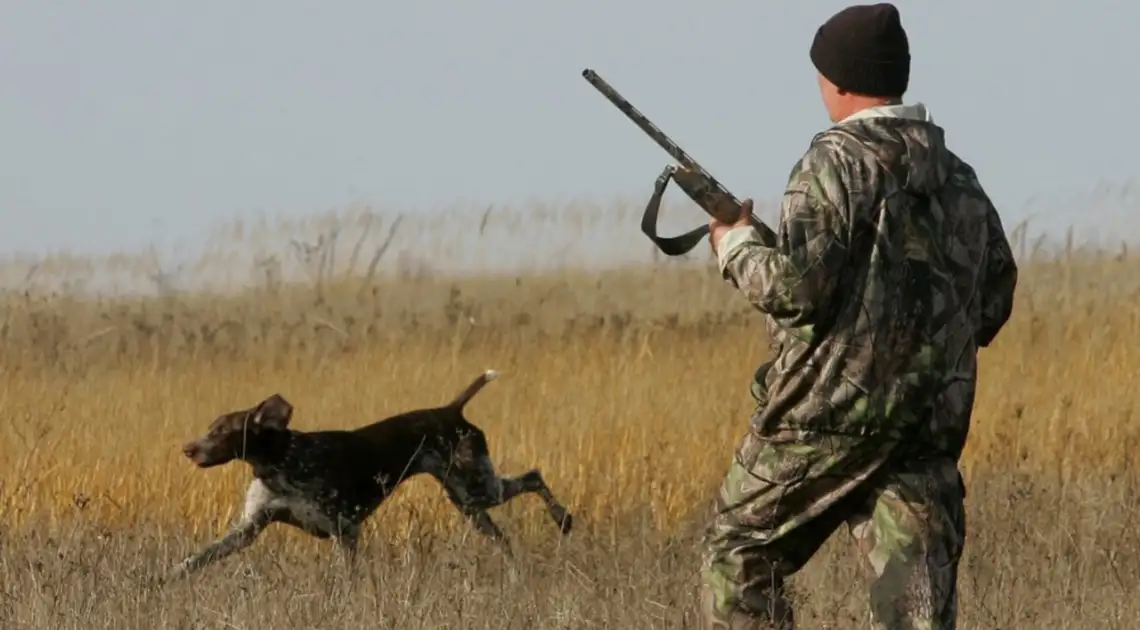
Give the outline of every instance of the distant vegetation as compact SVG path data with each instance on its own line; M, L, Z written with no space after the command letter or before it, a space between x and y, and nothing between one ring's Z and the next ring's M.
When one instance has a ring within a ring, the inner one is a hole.
M363 242L364 214L339 224L328 216L291 244L288 225L252 225L220 235L205 259L174 272L159 255L11 262L0 274L6 280L0 319L0 592L0 617L7 627L451 627L478 628L693 627L694 544L709 500L749 419L748 378L768 351L759 316L714 273L705 245L689 261L651 260L649 244L636 230L637 205L621 207L621 233L609 229L610 251L641 252L618 270L582 269L570 247L536 273L445 274L455 247L426 231L427 219L373 219ZM1140 539L1133 533L1140 426L1135 378L1140 372L1140 264L1126 248L1092 252L1071 243L1050 249L1009 225L1024 267L1013 318L995 346L982 352L981 385L967 455L971 536L963 580L964 627L1130 627L1140 610L1130 595L1140 586ZM578 517L579 532L561 543L536 502L523 501L496 510L525 552L522 582L509 585L491 548L469 534L432 480L415 479L376 515L368 531L371 580L351 587L334 577L335 558L323 544L286 532L268 535L250 553L205 572L196 584L143 596L133 578L162 569L214 535L236 514L249 473L241 463L210 471L194 470L177 449L218 415L279 392L295 404L297 429L352 426L405 409L445 402L486 367L503 374L471 403L470 417L486 429L495 456L507 472L536 464ZM808 627L851 627L865 618L865 598L841 534L796 582L803 592ZM597 230L602 208L505 213L500 222L446 219L468 248L506 248L531 234ZM152 296L94 298L80 291L115 275L150 287ZM179 290L196 274L213 278L213 292ZM686 228L702 220L693 209L676 229Z

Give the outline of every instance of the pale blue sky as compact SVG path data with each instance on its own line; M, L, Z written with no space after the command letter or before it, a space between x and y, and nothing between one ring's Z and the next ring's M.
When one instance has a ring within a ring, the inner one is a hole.
M646 1L586 0L564 3L502 0L430 2L250 0L104 0L100 2L9 0L0 16L0 251L114 250L152 241L199 235L218 222L249 212L311 214L363 202L407 212L457 204L585 197L605 202L617 195L645 198L667 156L587 84L578 74L586 66L597 70L740 195L773 201L812 134L827 124L807 52L815 27L847 2ZM1121 185L1137 174L1139 90L1134 79L1140 59L1140 8L1120 0L1085 0L897 2L912 43L913 69L909 100L926 102L954 149L974 164L1010 224L1024 217L1028 200L1056 226L1116 214L1127 222L1136 199L1093 210L1077 202L1101 182ZM641 239L633 218L614 228Z

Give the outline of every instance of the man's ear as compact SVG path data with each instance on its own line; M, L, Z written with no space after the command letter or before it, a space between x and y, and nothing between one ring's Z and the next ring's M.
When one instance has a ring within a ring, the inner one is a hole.
M253 423L264 427L283 430L289 425L293 411L293 407L281 394L274 394L260 403L252 410L251 419Z

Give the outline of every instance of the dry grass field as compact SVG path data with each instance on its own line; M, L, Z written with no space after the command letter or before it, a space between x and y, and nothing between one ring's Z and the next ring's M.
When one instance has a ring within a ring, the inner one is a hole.
M387 628L416 629L693 628L697 535L711 497L751 411L747 380L768 349L758 319L699 256L697 261L601 272L563 270L520 276L452 278L424 273L328 275L320 283L270 284L243 292L113 299L12 289L0 301L0 627L13 629L128 628ZM1131 463L1140 441L1140 345L1140 264L1123 253L1093 253L1071 248L1054 257L1026 252L1014 318L993 348L983 351L980 395L965 462L970 531L961 584L961 628L1135 628L1140 618L1140 534L1134 521L1140 476ZM273 527L249 550L164 589L147 589L147 580L219 534L237 511L250 472L243 463L200 472L178 450L218 415L280 392L297 406L293 426L302 429L354 426L397 411L444 402L486 367L503 374L472 401L468 416L485 429L501 470L514 473L536 465L576 517L575 533L562 539L531 496L494 510L519 551L513 567L454 514L433 480L413 478L371 520L362 541L364 576L351 583L338 575L338 558L329 544ZM841 531L795 581L804 628L865 628L866 600L854 554Z

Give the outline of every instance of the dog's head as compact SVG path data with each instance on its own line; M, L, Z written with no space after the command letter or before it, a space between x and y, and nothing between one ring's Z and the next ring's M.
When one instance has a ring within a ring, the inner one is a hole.
M200 468L207 468L227 463L235 459L244 459L247 454L258 451L258 446L274 435L287 430L294 407L280 395L275 394L252 408L227 413L220 416L211 423L205 435L185 444L182 449L183 453Z

